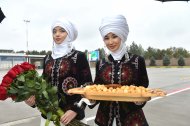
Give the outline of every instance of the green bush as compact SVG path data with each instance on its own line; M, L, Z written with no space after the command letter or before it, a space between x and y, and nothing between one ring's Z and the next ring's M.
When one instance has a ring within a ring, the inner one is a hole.
M180 56L178 60L178 65L181 66L185 66L185 61L183 57L184 56Z
M152 66L156 66L156 61L154 57L151 57L150 60L150 64L148 65Z
M170 59L166 54L163 58L163 66L169 66L170 62Z

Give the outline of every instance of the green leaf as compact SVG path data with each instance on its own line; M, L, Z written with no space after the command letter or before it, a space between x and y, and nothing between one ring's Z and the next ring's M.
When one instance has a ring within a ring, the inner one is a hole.
M61 101L64 103L66 103L65 96L61 93L60 92L61 97ZM59 100L59 102L60 102L60 101Z
M23 92L22 91L21 95L26 96L28 96L30 93L27 91Z
M57 114L61 117L64 113L61 109L60 107L57 111Z
M55 121L58 117L56 114L53 114L51 120Z
M24 86L24 82L18 81L17 81L13 84L20 86Z
M40 84L41 83L36 82L35 87L35 89L40 90L42 88Z
M53 104L54 106L58 106L59 104L57 99L54 103L53 101Z
M45 98L48 99L49 99L49 97L47 91L44 91L42 92Z
M8 93L13 94L14 94L18 93L18 89L10 87L10 90L9 88Z
M50 122L51 121L47 119L45 123L45 126L49 126Z
M27 81L26 85L31 88L32 87L36 86L35 85L35 82L32 80L28 81Z
M24 95L18 95L15 100L15 102L21 102L27 99Z
M47 105L45 100L39 99L36 100L37 104L37 105L42 106L46 105L45 106Z
M25 82L25 78L24 75L20 75L22 76L17 77L17 80L23 82Z
M18 86L19 89L24 89L26 87L24 86Z
M47 88L47 84L45 80L42 80L41 87L42 85L42 90L45 90Z
M47 113L46 112L44 109L41 108L39 109L42 114L46 116Z
M47 118L49 121L52 117L52 112L48 112L47 114Z
M57 87L55 86L51 87L53 88L48 89L48 93L52 94L56 94L57 92Z

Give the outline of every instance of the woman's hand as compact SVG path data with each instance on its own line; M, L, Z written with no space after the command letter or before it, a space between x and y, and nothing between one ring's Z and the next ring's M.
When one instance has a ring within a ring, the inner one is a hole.
M65 114L61 117L60 122L64 124L65 125L69 124L72 120L76 117L77 113L71 110L69 110L65 112Z
M26 100L25 101L26 104L30 106L36 105L35 104L35 96L32 96L30 97Z

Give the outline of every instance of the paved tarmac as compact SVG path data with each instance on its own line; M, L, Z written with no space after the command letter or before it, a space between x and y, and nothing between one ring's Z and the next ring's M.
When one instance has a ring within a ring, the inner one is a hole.
M188 105L190 98L190 68L147 68L150 83L149 88L160 88L167 91L168 95L163 98L152 98L152 100L148 102L144 108L144 112L150 126L189 126L190 122L190 105ZM28 106L24 103L13 103L9 98L5 101L0 101L0 126L40 126L40 114L36 108L32 108ZM95 126L93 121L96 111L97 107L93 109L86 108L86 119L90 126ZM1 70L0 73L0 82L2 77L6 72ZM94 78L94 69L92 69L93 76Z

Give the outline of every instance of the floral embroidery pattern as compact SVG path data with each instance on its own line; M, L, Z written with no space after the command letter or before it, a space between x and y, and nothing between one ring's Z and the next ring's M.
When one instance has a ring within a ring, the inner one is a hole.
M61 75L58 75L62 77L67 74L70 69L68 68L70 68L70 64L68 60L64 59L63 59L60 65L59 74Z
M72 88L76 88L78 84L77 80L75 78L71 77L67 77L63 82L62 84L62 88L63 92L67 94L67 91Z
M48 62L45 67L47 67L45 69L45 73L49 76L51 76L52 71L52 67L54 63L53 61L49 62Z
M121 77L122 79L121 78L121 83L125 83L123 84L129 83L130 80L131 82L133 75L132 69L125 65L122 67Z
M111 68L112 70L111 66L106 66L103 70L101 74L102 78L103 79L105 83L110 83L112 73L111 75Z
M139 66L147 68L146 67L142 62L143 58L139 56L130 54L131 55L126 55L125 59L121 60L120 62L118 61L114 61L112 57L107 57L109 58L108 62L106 59L103 63L101 59L97 71L95 71L99 74L96 76L95 83L109 84L111 83L125 85L129 85L134 84L132 85L148 86L148 80L146 72L146 70L139 70ZM101 126L108 126L112 125L114 117L116 120L116 125L119 126L148 126L148 124L141 108L136 108L136 105L128 102L117 102L104 101L100 101L99 107L98 110L96 117L95 122ZM141 82L139 82L139 78L142 78ZM109 105L113 103L114 103L113 106Z

